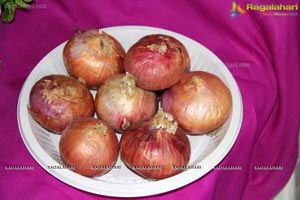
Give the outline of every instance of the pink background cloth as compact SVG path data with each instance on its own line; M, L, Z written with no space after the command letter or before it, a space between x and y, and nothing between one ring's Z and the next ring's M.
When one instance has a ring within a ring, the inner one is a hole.
M0 108L1 112L0 129L0 146L1 150L0 163L0 199L115 199L108 197L91 194L72 187L60 181L42 169L29 153L21 138L17 121L17 104L20 91L24 82L31 71L40 60L51 50L74 35L74 27L85 29L127 25L136 25L151 26L166 29L180 33L197 41L205 46L218 56L227 66L236 80L241 90L244 108L243 122L237 141L229 153L219 165L226 166L241 166L243 170L213 170L202 178L182 188L159 195L140 198L144 199L270 199L285 185L295 167L297 155L297 142L300 114L299 104L300 68L299 10L297 16L263 16L260 11L248 11L244 14L230 19L231 1L207 1L193 0L189 1L181 0L154 0L150 1L134 0L130 1L126 0L56 1L35 0L35 6L27 10L17 9L15 22L8 24L0 23L0 85L1 89ZM7 170L7 166L33 166L34 170ZM283 170L257 170L256 166L281 166ZM243 9L248 1L238 1ZM274 1L273 3L285 3L286 1ZM289 1L290 5L300 1Z

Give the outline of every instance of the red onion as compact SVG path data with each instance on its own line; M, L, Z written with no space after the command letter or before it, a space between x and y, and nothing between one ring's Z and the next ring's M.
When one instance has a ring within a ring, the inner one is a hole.
M32 88L30 93L29 100L28 109L33 119L40 123L43 127L55 133L61 133L67 125L71 123L73 120L78 119L82 117L86 117L93 116L95 110L94 107L94 101L91 93L86 87L76 80L68 76L62 75L49 75L42 78L38 81L35 84Z
M169 36L158 34L153 35L149 35L142 38L131 47L128 51L125 57L124 64L125 71L126 71L134 75L137 79L137 85L143 89L152 90L160 90L165 89L171 86L177 82L183 76L184 72L189 70L189 58L186 50L182 44L178 41L176 39Z
M132 170L143 177L151 179L163 179L177 174L183 171L184 167L188 164L191 152L190 142L185 133L174 121L172 115L161 110L159 110L156 115L152 118L136 124L131 127L122 134L120 142L120 155L125 164Z
M169 36L170 35L158 34L155 34L151 35L147 36L147 37L150 41L152 37L154 39L159 38L166 41L172 48L178 48L181 52L182 56L184 60L184 64L185 70L183 71L188 72L190 71L190 58L187 50L183 44L178 40L173 37Z
M107 79L113 75L122 73L124 71L123 66L123 61L125 56L125 52L123 48L119 42L115 38L101 30L93 30L82 31L77 33L74 37L69 40L65 46L63 51L63 55L64 63L70 75L77 79L90 88L97 88L101 84Z
M63 161L66 165L72 169L77 173L86 176L92 176L101 175L106 173L112 169L117 159L118 155L118 142L117 137L113 130L109 125L102 121L98 119L90 117L82 118L78 120L73 121L62 133L59 143L59 149L61 157Z
M162 98L162 106L164 110L171 113L177 121L180 126L186 131L192 134L202 134L207 133L221 126L229 117L231 110L232 102L230 90L226 86L216 75L207 72L199 71L195 71L187 74L176 84L164 92Z
M96 95L95 104L96 112L99 118L103 120L113 127L114 130L120 132L124 130L130 126L130 125L139 121L147 119L151 117L156 113L158 105L156 94L153 92L147 91L137 87L135 84L134 78L131 74L127 73L125 74L115 75L107 80L104 84L99 87Z

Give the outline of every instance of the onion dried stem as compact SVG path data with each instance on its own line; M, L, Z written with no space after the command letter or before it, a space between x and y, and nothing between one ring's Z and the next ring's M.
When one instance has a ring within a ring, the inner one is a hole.
M153 127L156 129L165 129L168 133L173 134L175 134L178 127L178 125L176 121L175 123L173 116L169 113L165 112L161 109L159 109L159 110L155 116L154 115L153 122Z

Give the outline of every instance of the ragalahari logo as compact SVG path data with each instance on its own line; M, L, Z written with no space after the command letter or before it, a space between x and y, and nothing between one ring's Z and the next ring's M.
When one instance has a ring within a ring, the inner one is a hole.
M232 18L241 14L245 14L246 12L246 10L242 9L239 4L235 3L237 2L232 2L232 8L230 12L231 12L231 13L230 17Z

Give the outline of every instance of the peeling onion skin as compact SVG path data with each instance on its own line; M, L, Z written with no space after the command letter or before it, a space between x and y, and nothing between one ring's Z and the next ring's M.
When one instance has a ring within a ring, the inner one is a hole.
M172 134L166 128L157 128L155 125L155 119L157 115L152 118L136 124L131 127L122 134L120 142L120 154L121 158L126 165L128 167L136 173L145 178L155 180L164 179L173 176L182 172L184 167L188 164L191 153L191 148L189 140L183 130L178 126ZM175 167L182 167L179 169Z
M170 35L158 34L153 34L146 37L150 40L150 38L159 38L163 40L164 40L169 43L169 45L173 48L178 48L181 52L182 56L184 60L184 70L185 72L189 72L190 70L190 59L189 54L185 46L178 40L173 37L169 36Z
M123 64L125 55L125 51L119 42L112 36L99 29L90 29L92 30L80 31L72 38L67 42L63 50L63 58L65 66L70 75L80 81L88 87L92 89L95 89L107 79L115 74L119 74L124 72Z
M134 77L128 73L124 74L116 75L107 80L104 84L99 87L96 94L95 103L96 112L98 117L109 124L115 131L120 132L124 131L131 125L139 121L151 118L157 111L158 107L158 100L156 94L153 92L144 90L136 86Z
M179 82L164 92L162 96L161 105L164 110L171 113L177 121L180 126L186 131L191 134L206 134L220 127L228 118L231 112L232 106L232 99L230 91L220 78L213 74L201 71L193 71L184 76Z
M88 117L93 116L95 112L94 101L92 95L88 89L78 81L71 77L63 75L57 75L49 75L42 78L34 84L30 92L28 107L29 112L33 118L35 120L42 126L52 132L59 134L74 120L83 117Z
M187 52L183 46L179 45L180 42L173 42L177 39L164 35L158 34L152 34L154 35L149 35L142 38L138 41L128 50L124 60L124 67L125 71L130 73L134 75L137 79L137 85L144 89L153 91L166 89L176 83L183 75L187 71L189 71L189 58Z
M71 123L62 133L59 143L59 149L61 157L64 163L69 167L75 168L74 171L79 174L90 177L95 176L102 175L106 173L112 169L117 160L118 156L118 140L116 135L113 130L109 125L102 121L95 118L89 117L87 118L82 118Z

